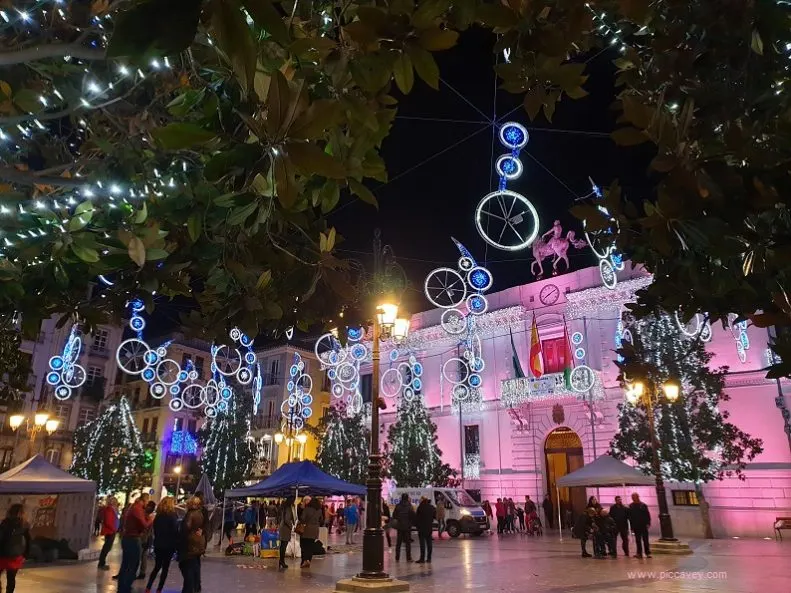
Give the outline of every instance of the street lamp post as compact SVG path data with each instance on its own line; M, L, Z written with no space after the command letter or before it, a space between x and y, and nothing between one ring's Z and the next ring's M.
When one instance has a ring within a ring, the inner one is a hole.
M660 532L661 534L660 541L667 542L678 542L674 535L673 528L666 496L666 491L661 472L659 453L659 443L656 433L654 421L653 396L641 381L637 381L630 386L627 392L627 398L633 405L642 401L646 408L652 454L652 470L656 483L656 489L659 511ZM673 381L666 381L662 387L666 398L671 404L678 400L680 393L680 385ZM655 394L658 400L659 396L658 390Z
M32 456L34 449L34 444L38 435L42 430L46 431L48 435L52 435L59 427L59 419L50 418L48 412L36 412L33 417L32 421L24 415L18 414L12 415L9 419L9 425L15 433L24 423L29 436L27 458Z
M177 502L179 500L180 486L182 471L182 466L177 464L173 469L177 476L177 483L176 485L175 496Z

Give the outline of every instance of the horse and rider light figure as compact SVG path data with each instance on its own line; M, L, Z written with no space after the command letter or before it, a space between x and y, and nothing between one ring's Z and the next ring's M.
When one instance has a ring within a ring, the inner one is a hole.
M533 260L530 267L531 271L537 279L542 278L544 273L542 262L546 258L554 257L552 264L552 276L559 274L558 265L560 261L565 262L565 272L569 269L568 251L570 247L581 249L587 245L586 240L576 239L575 231L571 230L563 238L563 230L559 220L555 220L552 228L532 243ZM536 274L536 265L539 269Z

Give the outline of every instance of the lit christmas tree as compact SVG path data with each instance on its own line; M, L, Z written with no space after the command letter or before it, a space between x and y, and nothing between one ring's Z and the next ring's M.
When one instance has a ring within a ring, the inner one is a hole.
M442 453L437 444L436 426L431 420L421 397L416 397L411 401L401 400L398 409L398 420L389 428L387 451L387 473L399 487L420 487L429 485L444 486L455 473L448 464L442 463Z
M252 473L255 451L248 438L251 424L252 396L246 391L236 391L228 403L227 411L221 412L199 431L199 440L202 450L200 464L202 473L207 474L216 491L221 492L227 489L243 485Z
M698 497L706 537L713 537L702 484L734 475L741 478L746 463L762 452L762 440L752 438L727 420L730 413L719 409L720 403L728 400L730 396L724 391L726 367L713 370L708 367L713 355L706 351L704 341L698 338L685 339L676 320L664 312L637 321L628 320L634 342L619 351L625 359L619 363L623 376L642 380L649 391L659 389L670 378L681 382L681 394L676 403L669 403L662 395L654 405L656 434L660 445L659 457L663 479L694 483ZM612 454L619 458L633 458L644 473L651 473L652 451L645 405L642 400L635 405L619 403L619 429L611 443Z
M317 465L324 471L345 481L357 484L363 484L366 478L368 463L370 436L370 431L364 424L362 414L347 415L345 411L337 406L331 406L327 415L321 421L319 428L322 436L316 460Z
M94 421L75 430L73 445L74 455L70 472L79 477L95 481L100 494L124 492L143 486L147 480L144 466L145 456L139 432L134 422L127 398L123 397L117 402L112 404Z

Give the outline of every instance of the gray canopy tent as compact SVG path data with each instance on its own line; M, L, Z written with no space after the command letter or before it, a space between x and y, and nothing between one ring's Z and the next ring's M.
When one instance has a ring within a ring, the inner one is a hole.
M579 469L560 478L556 482L556 498L560 502L559 491L560 487L580 487L649 486L655 484L655 477L644 474L637 469L609 455L605 454ZM558 524L562 525L560 513L560 504L558 504ZM562 540L562 527L560 533Z

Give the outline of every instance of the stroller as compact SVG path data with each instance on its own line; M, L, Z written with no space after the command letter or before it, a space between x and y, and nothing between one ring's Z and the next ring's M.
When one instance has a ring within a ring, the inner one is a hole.
M536 511L535 510L528 514L527 519L526 531L528 535L535 536L543 536L543 530L541 521Z

